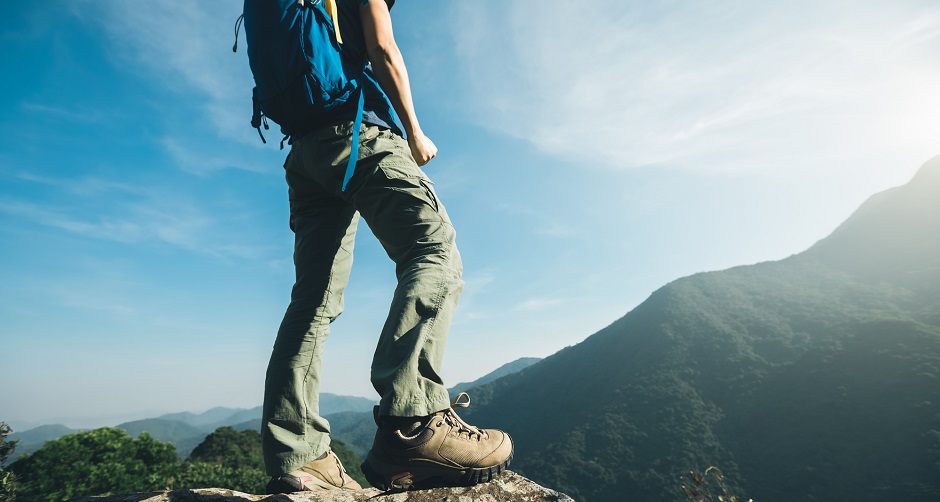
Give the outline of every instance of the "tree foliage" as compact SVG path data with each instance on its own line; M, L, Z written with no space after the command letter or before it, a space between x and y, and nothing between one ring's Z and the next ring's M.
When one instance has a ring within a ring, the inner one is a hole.
M263 493L265 485L269 478L264 471L260 434L254 430L235 431L232 427L220 427L210 434L192 452L182 467L176 486L188 488L214 488L222 487L247 493Z
M261 438L259 432L255 430L236 431L230 427L220 427L196 447L183 465L176 485L180 487L195 488L223 487L247 493L262 493L269 478L265 473L261 448ZM351 476L364 486L368 486L359 466L362 461L340 441L333 440L331 446Z
M46 443L40 450L13 463L11 469L17 477L17 497L21 502L67 500L77 496L153 491L168 488L179 470L179 462L173 445L155 440L145 432L135 439L120 429L106 427L64 436Z
M4 497L0 502L12 502L12 475L16 475L17 501L22 502L67 500L75 497L144 492L169 489L222 488L257 494L263 493L268 479L263 466L260 435L256 430L236 431L230 427L222 427L207 436L184 463L180 463L175 447L170 443L158 441L144 431L136 440L120 429L106 427L90 431L80 432L49 441L35 453L21 458L9 466L11 472L0 471L1 478ZM353 477L363 485L368 486L359 468L360 460L339 441L334 441L332 447ZM7 425L0 422L0 464L13 450L15 443L3 441L9 432Z
M263 461L260 444L261 440L259 432L254 430L237 431L230 427L225 426L217 429L206 437L190 454L188 461L193 462L211 463L231 468L244 467L250 467L263 470Z
M8 458L13 453L16 446L17 441L7 441L6 438L13 430L5 423L0 421L0 501L7 502L12 502L15 498L15 477L12 472L4 470L3 466L5 465Z
M231 467L219 464L207 462L195 462L187 461L182 465L177 479L174 488L198 489L203 488L224 488L251 494L263 494L265 486L269 478L262 469L250 466L235 466Z

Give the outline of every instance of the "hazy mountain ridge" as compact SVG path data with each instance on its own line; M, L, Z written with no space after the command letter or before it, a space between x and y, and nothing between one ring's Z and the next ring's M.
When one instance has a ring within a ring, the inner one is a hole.
M625 492L637 500L661 500L679 497L679 477L688 470L719 466L733 487L762 502L797 500L937 500L940 496L940 278L935 272L940 249L940 157L927 164L909 184L873 197L842 226L807 252L779 261L695 275L667 284L629 314L574 347L566 348L525 371L477 389L467 420L480 426L506 428L517 442L515 468L538 481L563 490L578 500L620 500ZM891 225L887 214L909 218L903 224Z
M508 375L517 373L540 361L542 358L529 357L525 357L514 360L499 367L495 370L471 382L462 382L455 385L448 390L452 398L458 394L491 382Z
M43 425L20 432L15 431L8 436L9 441L18 441L12 456L6 460L10 464L22 455L34 452L43 446L46 441L53 440L65 435L80 431L82 429L73 429L61 424L52 424L48 425Z
M261 424L262 406L249 409L216 407L202 413L180 412L163 414L157 417L126 422L114 427L124 430L133 437L139 436L141 432L146 432L158 440L174 443L180 456L184 458L212 432L220 427L227 426L238 430L260 430ZM320 400L320 410L333 426L335 436L340 440L346 442L357 455L364 456L370 447L374 432L374 423L372 417L372 407L378 402L363 397L321 393ZM14 456L17 457L37 451L45 442L85 429L73 429L61 424L39 426L23 431L13 432L8 439L19 441ZM472 382L459 384L461 390L450 392L456 393L521 370L537 362L539 358L521 358L504 365Z
M186 412L172 413L159 416L157 419L170 420L184 423L194 427L210 426L216 423L220 423L228 421L233 415L245 410L222 407L216 407L199 414L192 413L187 411Z
M158 418L152 418L123 423L115 427L127 432L129 436L136 438L144 432L158 440L172 443L176 447L178 455L182 458L187 457L192 450L201 443L214 428L193 426L181 421Z
M940 213L940 155L926 163L908 184L873 195L845 222L828 237L819 242L805 253L835 268L871 278L915 286L926 281L933 281L940 277Z
M261 406L249 409L217 407L198 414L189 412L168 413L158 417L125 422L114 427L124 430L133 437L139 436L141 432L146 432L158 440L169 442L175 445L180 456L184 458L212 432L219 427L228 426L241 430L256 426L254 430L260 430ZM46 441L79 431L60 424L39 426L25 431L12 433L8 439L20 441L14 453L15 457L37 451ZM328 413L371 410L375 402L366 398L323 393L321 397L321 409Z

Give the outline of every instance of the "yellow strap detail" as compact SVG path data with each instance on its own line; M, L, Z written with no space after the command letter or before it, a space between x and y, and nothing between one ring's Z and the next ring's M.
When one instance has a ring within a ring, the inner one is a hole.
M342 36L341 36L338 18L338 12L337 7L336 0L325 0L326 4L327 11L329 15L333 21L334 29L337 41L339 44L343 44Z

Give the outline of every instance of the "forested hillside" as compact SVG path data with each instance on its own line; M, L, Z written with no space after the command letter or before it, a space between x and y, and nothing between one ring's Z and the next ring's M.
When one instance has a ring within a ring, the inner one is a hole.
M940 157L926 164L909 184L874 196L829 237L806 252L788 259L686 277L665 286L627 315L574 347L569 347L520 373L476 390L467 418L471 423L508 430L517 442L515 468L537 481L563 491L582 501L681 500L681 476L714 465L723 470L731 492L763 502L786 502L795 500L940 501Z

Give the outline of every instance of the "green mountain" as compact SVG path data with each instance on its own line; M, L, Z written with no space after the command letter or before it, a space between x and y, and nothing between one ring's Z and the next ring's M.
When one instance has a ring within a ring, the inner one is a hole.
M22 455L30 454L38 450L49 440L56 439L64 435L80 431L60 424L54 424L52 425L43 425L21 432L13 432L8 437L8 441L17 441L15 449L11 458L8 458L8 462L13 462Z
M885 191L872 197L848 220L834 231L830 237L816 244L806 253L831 266L871 280L897 283L919 291L921 285L935 286L940 273L940 212L940 157L936 157L922 167L908 184Z
M255 429L260 431L261 406L249 409L214 408L200 414L185 412L164 415L159 418L140 420L119 425L116 427L126 431L133 437L139 436L140 432L146 431L156 439L173 443L177 448L179 455L184 458L212 432L221 427L232 427L237 430ZM321 397L321 409L331 413L370 410L375 403L366 398L323 393Z
M130 436L134 438L139 437L142 432L146 432L157 440L171 443L175 446L180 457L185 459L194 448L200 444L206 437L212 431L190 425L180 421L157 418L151 418L124 423L116 426L116 428L123 430Z
M257 431L260 433L262 425L261 418L250 419L250 420L232 425L230 427L237 431L241 431L250 430Z
M508 375L517 373L540 361L542 358L525 357L505 364L484 376L471 382L461 382L449 389L449 392L452 398L458 394L491 382Z
M348 411L323 416L330 422L332 438L340 440L353 452L362 458L366 457L374 439L376 427L372 412L354 412Z
M909 184L873 196L837 230L805 252L783 260L694 275L664 286L624 317L575 346L564 349L522 372L476 389L473 406L464 413L469 423L508 430L516 441L514 468L536 481L569 494L581 502L685 500L680 488L687 473L718 466L732 495L761 502L805 500L904 501L940 501L940 156L928 162Z
M207 428L211 427L217 424L223 424L230 421L231 417L245 410L222 407L216 407L200 414L196 414L189 412L180 412L167 414L157 417L157 419L178 421L194 427Z
M377 404L377 400L360 397L346 396L337 395L329 393L321 393L319 399L320 413L324 415L343 412L370 412L375 404Z
M260 420L262 413L262 407L258 406L250 409L236 409L220 407L214 408L200 414L185 412L173 413L160 416L158 419L178 421L197 428L204 429L207 433L224 426L241 426L250 421ZM330 393L320 393L320 409L322 414L330 414L351 411L370 412L376 401L363 397L339 395Z
M249 421L256 420L260 422L260 420L262 413L262 407L260 406L254 407L256 408L239 410L229 416L224 420L212 424L214 428L225 426L235 426ZM260 425L259 428L255 430L260 430Z

